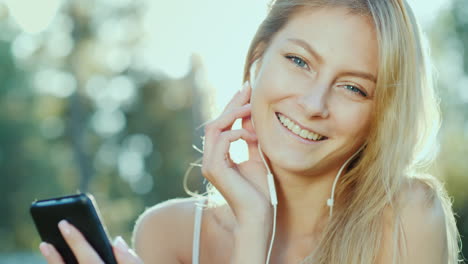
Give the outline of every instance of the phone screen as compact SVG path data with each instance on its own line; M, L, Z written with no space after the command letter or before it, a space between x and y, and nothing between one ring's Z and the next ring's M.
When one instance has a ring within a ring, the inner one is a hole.
M73 195L37 201L31 205L30 212L35 223L37 229L42 240L53 245L61 255L66 264L70 263L73 264L78 263L73 253L62 236L58 228L58 222L64 219L79 229L89 243L97 252L105 263L117 264L112 249L107 233L100 220L98 208L95 206L94 199L91 195L81 194Z

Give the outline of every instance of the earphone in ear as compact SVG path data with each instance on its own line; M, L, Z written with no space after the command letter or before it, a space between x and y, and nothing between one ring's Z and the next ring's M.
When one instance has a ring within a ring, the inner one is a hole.
M251 65L249 69L248 82L249 80L252 89L255 89L254 85L257 77L257 75L260 69L258 68L261 60L261 58L257 58Z
M256 76L257 67L258 61L258 59L254 61L251 65L249 71L249 80L252 84L252 80L255 80Z

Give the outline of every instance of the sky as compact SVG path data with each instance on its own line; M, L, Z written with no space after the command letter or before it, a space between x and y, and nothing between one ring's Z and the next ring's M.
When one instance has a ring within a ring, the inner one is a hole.
M213 97L208 100L215 103L209 105L209 110L212 118L218 116L224 107L234 94L242 85L243 66L248 47L258 26L266 14L267 0L238 0L234 1L208 0L174 0L172 1L152 1L145 17L145 22L148 39L147 45L152 54L145 54L154 63L152 67L163 71L173 77L182 77L189 69L189 59L192 52L201 55L206 74L205 78L209 84L207 94ZM423 28L430 27L439 12L450 7L451 0L408 0ZM241 162L248 159L245 142L240 140L231 144L230 150L231 158L236 162ZM234 128L240 128L240 122L235 122Z
M154 47L148 57L154 62L154 67L163 71L173 77L183 76L189 69L189 59L192 52L201 55L206 72L206 79L211 85L209 92L214 98L215 103L211 109L211 115L217 116L232 96L241 86L243 66L248 47L257 27L266 14L267 0L238 0L234 1L208 0L174 0L172 1L152 1L145 17L145 23L148 34L148 45ZM424 29L428 28L441 11L450 7L451 0L408 0Z
M196 0L138 0L146 5L141 18L143 25L142 57L137 58L143 60L143 64L156 74L162 72L173 78L180 78L187 74L190 68L190 59L193 54L197 54L201 58L207 84L204 87L208 96L207 101L212 102L208 109L212 118L218 115L237 90L241 88L243 65L249 44L258 26L266 14L266 8L269 0ZM5 3L18 24L26 33L35 34L46 28L59 8L66 0L43 0L39 1L21 0L0 0L0 3ZM429 28L439 13L451 6L451 0L408 0L423 28ZM233 144L231 153L234 161L241 161L246 159L242 144ZM105 2L110 5L124 6L137 0L94 0L98 2Z
M243 66L249 44L258 26L266 14L266 7L269 0L173 0L169 1L157 0L138 0L146 5L145 11L141 19L144 26L143 56L144 64L155 73L162 72L174 78L179 78L185 75L190 67L190 57L194 54L198 54L205 69L208 93L212 97L209 101L214 102L209 109L212 116L218 115L232 96L241 86ZM43 0L39 1L21 0L0 0L6 4L17 22L25 32L36 33L47 27L59 7L65 0ZM408 0L414 11L424 28L428 28L441 11L450 7L452 0ZM124 6L132 3L133 0L95 0L99 2L107 2L108 4Z

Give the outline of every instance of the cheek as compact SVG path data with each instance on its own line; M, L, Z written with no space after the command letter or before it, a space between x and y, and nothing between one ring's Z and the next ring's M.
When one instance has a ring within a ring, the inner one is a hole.
M363 138L367 136L369 130L371 119L372 108L372 104L368 103L364 104L360 103L349 103L347 104L339 104L334 112L337 126L336 131L340 133L340 135L346 135L350 137L357 138Z
M280 100L288 96L291 92L293 87L298 84L299 79L292 73L291 73L287 67L286 61L282 61L280 56L276 56L265 61L260 69L258 75L253 84L253 89L252 98L256 97L261 98L261 101L268 102L272 102ZM252 101L257 101L253 99Z
M252 111L255 112L257 107L258 109L262 105L266 104L274 99L280 91L279 87L281 87L281 85L275 77L275 73L271 71L270 67L262 67L262 68L254 82L252 84L252 92L251 97Z

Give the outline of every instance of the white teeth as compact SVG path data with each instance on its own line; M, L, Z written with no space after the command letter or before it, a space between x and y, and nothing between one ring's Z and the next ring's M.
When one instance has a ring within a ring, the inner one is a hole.
M294 133L299 135L301 130L301 129L298 125L294 125L292 129L292 130Z
M299 125L296 124L292 121L286 117L281 115L282 114L278 114L279 119L281 123L291 131L296 134L305 139L313 140L316 141L320 140L324 137L320 135L310 131L303 129L301 129Z

